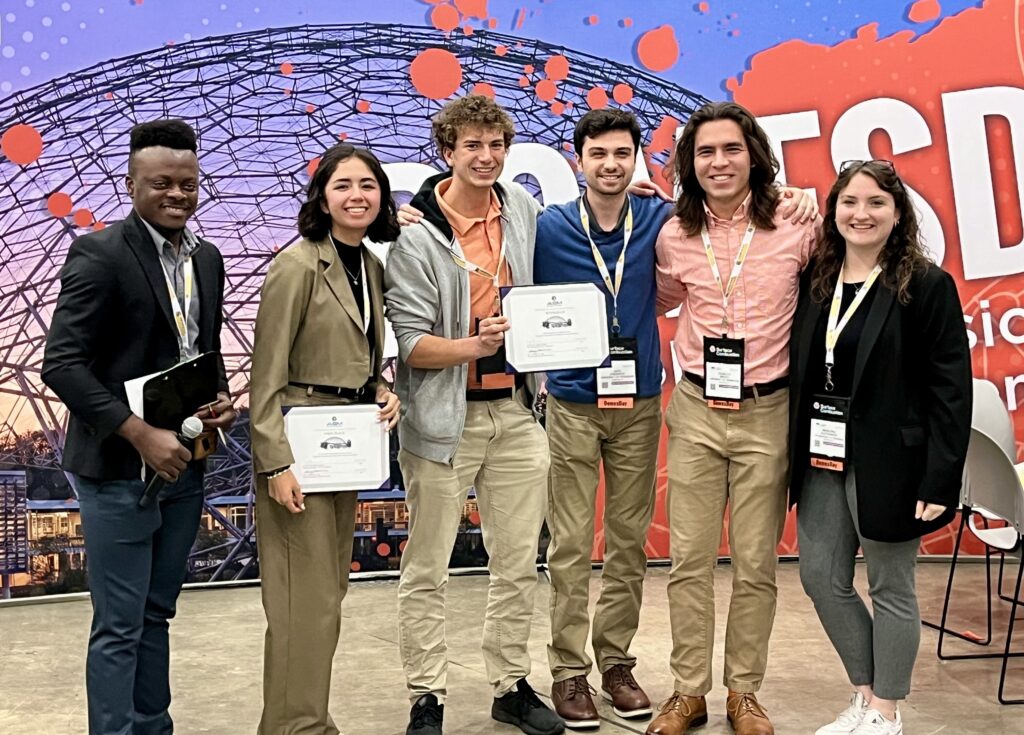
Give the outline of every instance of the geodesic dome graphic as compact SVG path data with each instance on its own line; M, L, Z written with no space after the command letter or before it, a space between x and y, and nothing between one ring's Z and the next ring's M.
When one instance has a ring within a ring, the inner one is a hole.
M66 411L39 379L46 331L59 289L59 269L76 237L123 217L131 208L121 180L126 172L128 129L138 122L164 117L184 118L198 130L202 176L201 204L190 226L223 251L227 270L223 346L232 390L244 403L258 293L273 251L297 240L295 219L314 158L342 138L371 148L385 163L412 162L445 167L430 142L430 118L448 98L475 91L493 95L510 113L517 127L517 141L531 141L565 152L576 119L589 108L617 104L637 114L644 132L649 165L656 172L670 154L674 130L706 99L635 68L542 42L489 32L447 34L432 28L391 25L356 24L263 30L169 46L94 66L0 100L0 134L19 125L42 139L42 152L21 165L9 155L0 159L0 450L27 428L41 429L54 452L48 462L59 462ZM247 433L243 426L210 469L212 495L245 495L251 487ZM32 457L7 455L1 461L32 462ZM252 529L237 529L239 539Z

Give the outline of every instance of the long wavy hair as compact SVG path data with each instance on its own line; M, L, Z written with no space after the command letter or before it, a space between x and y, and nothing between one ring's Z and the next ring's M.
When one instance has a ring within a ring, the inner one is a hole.
M326 187L339 164L353 157L357 158L367 165L380 187L380 211L367 230L366 236L372 241L381 243L394 241L398 236L397 208L393 198L389 180L379 160L369 150L346 143L339 143L325 151L316 170L308 183L305 202L301 205L298 217L298 230L302 236L312 241L324 240L331 230L332 220L330 214L324 212L321 206L325 201Z
M878 256L882 270L880 281L896 292L898 301L904 305L910 302L909 286L913 273L931 262L922 243L915 208L907 190L891 163L883 161L863 161L851 164L841 171L826 200L824 221L818 239L818 246L811 263L811 296L817 303L824 303L831 299L846 253L846 243L836 224L836 208L838 199L855 175L863 174L871 177L883 191L892 196L898 213L897 222Z
M774 183L779 170L779 164L772 150L766 134L749 111L740 105L730 102L707 103L691 115L672 154L673 180L682 188L674 210L688 236L698 235L705 220L704 203L706 195L697 178L694 162L697 130L705 123L720 120L731 120L741 127L751 162L749 185L751 192L750 218L758 228L764 230L775 230L774 217L779 198L779 192Z

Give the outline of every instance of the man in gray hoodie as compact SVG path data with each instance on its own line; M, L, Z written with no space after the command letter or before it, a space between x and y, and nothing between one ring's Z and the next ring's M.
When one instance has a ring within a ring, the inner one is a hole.
M507 318L499 314L498 290L501 286L531 284L538 203L518 183L497 184L515 128L503 109L487 97L469 96L448 103L434 119L432 134L451 171L428 179L411 204L425 215L419 223L404 228L388 256L385 274L386 317L391 321L400 348L395 390L403 400L399 455L410 516L409 536L402 560L399 594L400 649L413 705L406 735L441 735L446 691L445 595L449 563L469 489L475 486L484 542L489 555L490 586L484 623L483 650L487 674L494 690L492 718L515 725L530 735L555 735L563 732L563 721L541 702L527 682L531 662L527 647L535 603L537 540L545 517L549 456L546 436L530 411L527 390L504 372L504 332L510 328Z

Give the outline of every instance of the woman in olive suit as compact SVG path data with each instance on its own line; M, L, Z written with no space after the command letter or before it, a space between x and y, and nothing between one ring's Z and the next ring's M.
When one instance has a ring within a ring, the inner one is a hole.
M282 407L374 402L382 405L378 418L392 428L398 420L399 400L381 378L384 325L382 291L382 263L364 246L364 239L387 243L398 235L396 212L388 180L378 160L367 150L341 143L325 152L308 186L307 197L299 213L298 228L303 239L277 253L266 275L256 322L250 386L250 415L253 459L256 476L256 515L263 604L267 619L264 666L264 703L259 735L317 734L333 735L339 732L328 711L332 662L341 626L340 606L348 586L357 498L354 492L304 494L290 468L294 460L284 428Z

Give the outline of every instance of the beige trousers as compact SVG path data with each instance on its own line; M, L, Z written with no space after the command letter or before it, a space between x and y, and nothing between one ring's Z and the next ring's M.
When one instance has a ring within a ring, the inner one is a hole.
M605 480L604 525L604 560L601 590L594 615L592 643L599 671L604 672L616 664L636 665L628 649L637 631L647 559L644 548L654 506L658 447L661 428L660 396L636 400L633 409L599 409L597 405L562 401L549 395L547 423L551 461L548 522L552 538L547 554L551 584L551 618L552 640L547 652L553 679L559 681L591 672L593 664L585 649L590 627L588 606L595 521L595 503L602 461Z
M692 696L706 695L712 686L711 665L715 626L713 575L727 502L731 511L728 529L733 578L726 633L724 684L737 692L755 692L760 688L765 672L777 598L776 576L777 548L785 521L788 418L788 390L783 389L764 397L745 399L737 411L708 408L698 387L684 379L675 388L666 416L668 428L669 517L672 563L668 591L673 642L671 666L677 692Z
M442 700L446 697L447 651L445 627L445 601L449 562L464 511L468 490L475 486L484 543L489 556L490 583L483 629L483 654L487 675L497 697L507 692L530 673L530 657L527 649L537 580L538 539L546 511L546 495L549 460L546 436L530 411L515 399L468 402L464 431L451 465L428 460L401 449L399 454L410 517L409 537L402 558L398 597L400 649L412 701L432 692ZM473 624L464 619L459 627Z

